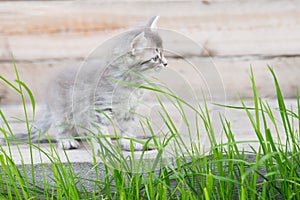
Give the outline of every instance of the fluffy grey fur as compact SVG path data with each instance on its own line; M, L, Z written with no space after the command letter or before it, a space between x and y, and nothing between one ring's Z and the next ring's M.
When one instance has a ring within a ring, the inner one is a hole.
M117 123L121 133L125 137L134 138L132 127L134 122L134 112L137 106L136 100L140 98L137 88L118 81L123 81L138 84L143 84L143 79L136 75L138 74L146 75L153 73L158 69L168 64L163 54L163 50L162 41L156 30L156 22L159 17L155 16L146 21L143 25L118 36L108 41L97 50L89 58L78 70L70 69L58 74L48 87L46 100L47 108L43 117L35 122L35 126L30 135L33 141L39 139L39 133L45 133L51 127L55 128L55 139L60 147L66 149L78 148L80 143L72 137L83 134L108 135L114 134L108 132L108 128L111 123L110 119ZM130 141L127 139L119 139L122 149L126 150L130 150ZM135 150L142 150L144 145L138 143L134 143ZM26 139L27 135L18 135L18 139Z

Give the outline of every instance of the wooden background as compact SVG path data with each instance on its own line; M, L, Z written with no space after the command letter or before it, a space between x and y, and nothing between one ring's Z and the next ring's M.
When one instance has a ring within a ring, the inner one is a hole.
M179 52L184 58L192 61L202 76L203 81L194 76L194 71L180 58L168 54L169 67L191 81L192 86L198 92L204 82L211 95L218 98L236 99L240 97L247 98L251 97L251 86L249 77L251 64L255 74L257 85L261 95L266 97L273 98L275 94L271 75L266 65L271 65L275 70L285 96L293 99L300 84L299 78L300 72L300 2L290 0L282 1L204 1L184 2L176 1L94 1L88 1L34 1L20 2L16 1L0 2L0 75L10 80L15 80L11 55L13 54L22 80L28 84L38 101L42 99L44 87L50 74L67 65L75 65L82 61L91 52L109 38L139 24L152 15L161 15L158 26L163 29L174 31L199 45L192 46L183 41L165 37L168 47ZM2 82L0 86L0 104L15 104L20 102L18 96ZM166 79L170 78L165 74Z

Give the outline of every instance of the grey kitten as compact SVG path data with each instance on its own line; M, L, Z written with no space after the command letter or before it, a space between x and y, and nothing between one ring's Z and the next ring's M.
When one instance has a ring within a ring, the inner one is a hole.
M135 138L133 124L135 119L134 114L140 94L136 87L121 82L129 82L138 85L143 84L144 81L139 74L144 75L151 74L162 67L167 65L167 61L163 55L163 51L162 38L158 35L156 24L159 16L155 16L146 21L143 25L127 32L105 43L104 48L101 48L84 63L78 71L73 68L58 74L48 87L46 100L47 102L47 109L41 119L36 121L30 135L32 141L37 141L39 137L39 133L45 133L51 127L55 128L55 140L57 140L59 147L66 149L75 149L79 147L79 142L73 138L77 135L83 135L94 134L99 136L104 135L110 135L108 129L111 124L112 119L120 129L121 135L128 138ZM119 140L122 150L130 150L130 140L122 138ZM135 150L142 150L145 145L135 142L133 145ZM19 139L27 139L27 135L15 135Z

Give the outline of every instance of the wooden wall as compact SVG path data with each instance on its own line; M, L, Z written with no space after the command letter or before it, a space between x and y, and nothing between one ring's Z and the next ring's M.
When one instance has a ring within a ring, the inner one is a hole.
M300 85L299 77L300 73L300 1L212 1L196 1L192 2L178 1L95 1L89 0L87 1L54 1L0 2L0 75L12 80L14 79L12 59L11 55L13 54L22 80L27 83L33 92L37 100L43 99L43 87L47 83L49 75L67 65L76 65L109 38L137 25L152 15L160 15L159 27L170 31L174 37L165 36L166 49L178 52L187 60L192 62L195 67L188 67L186 61L168 53L169 68L189 80L196 92L200 92L203 84L212 97L234 99L241 97L247 98L251 96L251 86L249 77L250 65L252 65L258 87L262 96L273 98L275 93L271 76L266 65L273 66L286 97L295 98L296 90ZM0 104L11 104L19 102L17 95L12 90L0 82ZM161 76L169 80L168 72ZM193 76L196 70L200 77Z

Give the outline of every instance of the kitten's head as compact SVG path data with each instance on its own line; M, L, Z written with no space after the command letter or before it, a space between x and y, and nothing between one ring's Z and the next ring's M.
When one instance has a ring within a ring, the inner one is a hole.
M163 54L163 46L161 37L157 34L157 27L156 23L159 17L155 16L149 19L141 26L132 32L132 36L130 40L130 47L129 54L132 62L132 66L136 72L137 71L141 72L150 71L154 69L156 70L168 65L167 64L167 61Z

